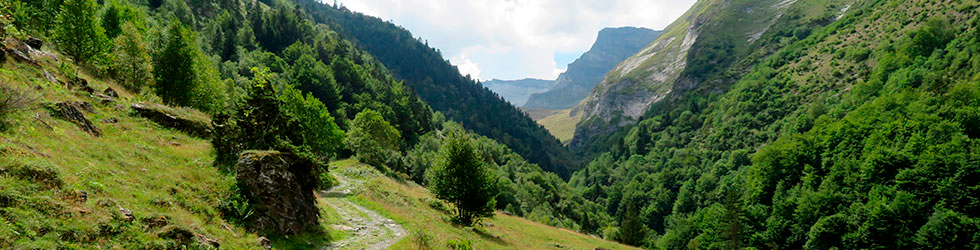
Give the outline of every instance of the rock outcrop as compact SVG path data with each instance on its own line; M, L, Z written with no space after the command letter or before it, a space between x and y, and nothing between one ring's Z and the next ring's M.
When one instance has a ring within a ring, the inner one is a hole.
M35 50L39 50L41 49L43 45L43 41L37 38L33 37L29 37L26 43L29 46L33 49Z
M315 175L316 164L313 162L291 154L274 151L249 151L242 154L236 166L236 179L243 195L249 200L249 205L255 213L246 220L253 229L285 235L297 234L311 229L318 225L319 214L316 205L314 190L317 186L317 179Z
M171 108L159 104L139 103L130 105L135 115L146 118L165 127L184 132L197 137L208 137L213 131L209 121L202 119L196 119L180 114Z
M84 110L90 113L94 113L94 108L89 104L85 102L75 101L67 101L59 103L53 105L53 112L59 117L75 124L84 131L92 135L97 137L101 136L101 131L98 127L94 126L92 122L86 118L82 112Z
M783 15L796 0L770 0L750 1L708 0L698 2L686 13L666 28L661 36L638 53L630 57L608 72L602 81L578 107L584 111L584 115L569 146L574 149L588 148L588 144L598 141L622 127L634 123L646 115L652 105L701 87L708 79L729 69L740 58L751 52L762 34L766 33L774 22Z

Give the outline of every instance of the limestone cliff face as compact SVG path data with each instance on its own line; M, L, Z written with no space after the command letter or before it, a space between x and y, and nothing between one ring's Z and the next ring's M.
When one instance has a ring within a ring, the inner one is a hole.
M663 100L673 92L695 89L709 76L735 62L755 46L761 36L794 4L796 0L764 0L760 1L738 0L701 0L664 30L655 41L608 72L604 78L576 108L583 110L585 116L578 125L570 146L574 149L582 147L585 143L613 132L619 128L633 123L647 113L650 106Z
M598 32L596 41L589 50L569 65L566 71L558 76L553 86L545 92L532 94L523 107L527 108L560 110L574 107L587 97L592 89L601 82L605 74L625 59L638 52L657 38L661 32L644 28L628 27L605 28Z

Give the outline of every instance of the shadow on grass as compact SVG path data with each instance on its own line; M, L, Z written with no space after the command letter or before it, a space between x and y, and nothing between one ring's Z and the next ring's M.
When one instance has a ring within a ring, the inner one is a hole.
M314 230L296 235L271 235L265 236L269 239L273 249L322 249L330 245L333 240L331 236L327 232L326 228L322 224Z
M508 246L509 244L498 236L493 235L481 228L474 227L472 230L474 232L482 238L487 241L490 241L501 245Z

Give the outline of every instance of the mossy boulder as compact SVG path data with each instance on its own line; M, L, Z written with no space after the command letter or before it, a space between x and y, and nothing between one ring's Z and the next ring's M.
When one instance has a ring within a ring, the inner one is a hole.
M315 172L317 167L315 162L291 154L274 151L249 151L242 153L236 167L237 171L236 177L243 196L249 200L249 205L255 213L245 221L249 226L258 231L287 235L296 234L314 229L318 224L319 214L316 205L316 199L314 192L317 186L317 180Z

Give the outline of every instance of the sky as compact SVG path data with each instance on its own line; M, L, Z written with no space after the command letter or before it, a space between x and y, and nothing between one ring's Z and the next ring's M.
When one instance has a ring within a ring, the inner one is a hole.
M605 27L633 26L661 30L685 12L696 0L337 0L340 4L354 11L382 18L408 29L416 37L420 37L432 47L436 48L462 72L480 80L537 78L553 80L574 60L590 48L600 30Z

